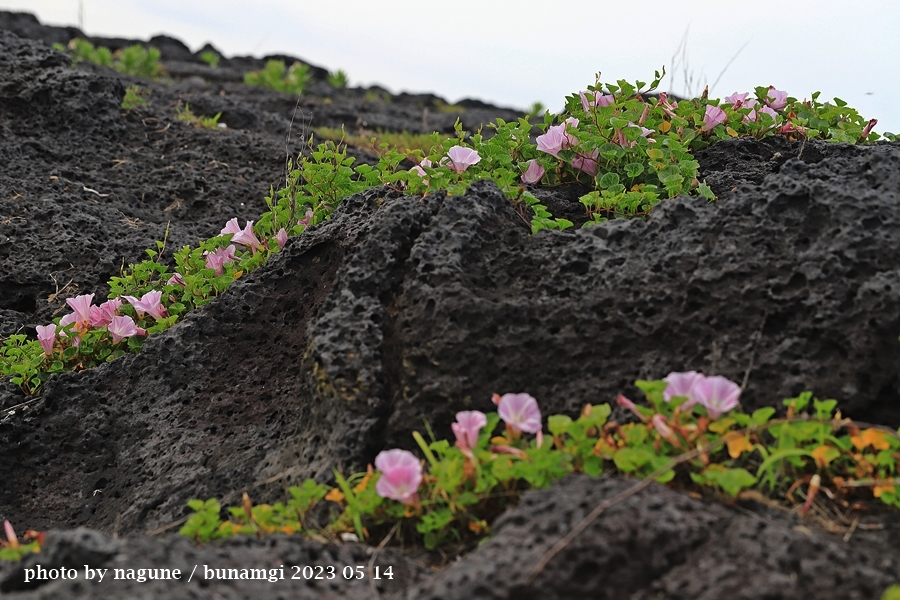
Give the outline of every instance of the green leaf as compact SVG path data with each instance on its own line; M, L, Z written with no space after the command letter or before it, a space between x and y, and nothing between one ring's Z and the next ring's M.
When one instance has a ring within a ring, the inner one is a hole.
M718 471L708 471L703 474L706 480L714 483L721 487L726 493L733 497L737 496L741 489L753 486L757 481L757 477L755 477L746 470L742 468L734 468Z
M765 472L776 463L786 458L803 456L812 457L812 454L807 450L799 448L786 448L786 449L775 451L760 464L756 476L758 477Z
M652 461L655 455L649 448L639 446L634 448L630 447L621 448L614 453L613 459L616 466L622 473L632 473Z

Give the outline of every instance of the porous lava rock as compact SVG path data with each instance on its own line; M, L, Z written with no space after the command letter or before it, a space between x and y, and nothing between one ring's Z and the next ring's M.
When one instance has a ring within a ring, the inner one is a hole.
M900 149L894 142L865 147L777 139L723 141L698 153L702 175L721 199L716 205L685 197L663 201L649 218L532 235L527 221L490 182L478 182L462 195L407 196L382 187L347 198L329 220L293 239L266 266L239 279L220 297L146 342L142 351L89 371L54 376L37 399L23 397L7 382L0 389L0 514L21 528L51 529L48 548L30 561L174 568L183 563L246 566L289 559L352 565L374 552L357 545L339 548L293 538L241 539L195 548L185 539L157 535L176 528L190 498L281 500L286 485L364 466L388 447L416 448L410 434L428 423L443 437L458 409L491 410L491 392L528 392L539 399L544 414L576 414L585 403L610 402L639 378L659 378L674 370L693 369L745 382L744 407L772 406L805 389L839 400L845 415L895 427L900 423ZM199 69L187 78L164 83L133 79L87 64L73 70L64 54L0 28L0 253L0 333L34 332L78 293L107 294L103 283L169 229L169 249L216 234L230 217L253 220L264 210L263 197L282 178L285 158L303 149L297 138L286 141L298 99L223 78L199 79L208 67L168 46L172 61ZM398 550L384 550L407 573L384 597L480 598L575 597L811 597L870 597L900 575L897 550L885 540L896 524L887 517L871 523L886 529L854 533L850 544L785 515L758 510L755 517L655 486L610 509L529 587L522 583L535 560L597 502L623 490L630 482L573 477L527 497L495 524L495 539L436 576ZM363 90L331 90L335 98L303 97L299 109L320 125L380 122L387 129L421 130L428 98L398 95L391 104L366 101ZM26 597L76 598L99 593L83 580L23 589L20 566L0 565L0 592ZM204 587L152 587L180 597L277 597L295 588L221 583ZM185 100L202 113L222 111L226 130L206 132L179 122L173 108ZM581 215L575 189L533 190L559 216ZM336 588L303 583L302 597L364 597L368 584ZM138 112L120 110L124 89L137 81L149 90L152 104ZM511 112L471 103L463 118L509 117ZM150 589L122 582L109 595L133 595ZM48 31L18 26L44 40ZM246 63L222 63L240 73Z

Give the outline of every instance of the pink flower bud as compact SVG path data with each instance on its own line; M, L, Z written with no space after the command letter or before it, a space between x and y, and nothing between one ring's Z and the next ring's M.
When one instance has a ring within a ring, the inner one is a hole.
M50 325L44 326L36 326L37 334L37 338L41 345L45 355L49 356L52 355L56 337L55 333L56 329L56 325L51 323Z
M475 448L477 445L480 430L487 424L487 419L485 414L479 411L462 411L456 414L457 421L451 424L451 428L456 437L456 446L463 450Z
M288 239L288 234L285 228L281 228L277 233L275 237L280 249L283 248L286 243Z

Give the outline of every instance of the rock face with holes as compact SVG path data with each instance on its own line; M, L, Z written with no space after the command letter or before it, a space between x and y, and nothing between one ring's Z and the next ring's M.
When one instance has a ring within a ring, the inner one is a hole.
M694 369L747 382L742 401L749 410L807 390L838 399L848 416L897 427L900 415L900 143L862 147L774 140L729 140L700 152L701 173L721 199L716 205L685 197L662 202L649 219L532 235L526 221L490 182L478 182L465 195L414 197L376 188L346 199L330 220L293 239L267 266L243 277L216 300L146 342L142 351L90 371L54 377L37 400L22 397L9 383L0 387L0 518L34 530L89 527L103 533L54 531L42 560L49 565L159 567L196 564L252 567L256 563L362 565L373 550L358 546L334 547L301 540L243 540L197 549L178 537L147 538L181 519L187 499L215 497L233 501L246 489L256 502L281 500L284 487L308 477L329 478L334 467L362 468L386 447L415 448L410 433L428 423L444 438L458 409L491 410L491 392L527 392L539 399L544 414L577 412L585 403L610 402L639 378L659 378L674 370ZM10 167L0 174L0 321L5 333L48 321L67 295L102 290L124 257L133 262L171 220L170 244L215 234L230 217L255 218L284 161L283 128L276 139L266 128L286 123L295 103L272 92L241 90L239 84L180 82L170 90L149 82L155 107L140 115L118 110L128 80L94 67L72 70L58 52L0 29L0 156ZM419 557L391 550L378 561L394 561L403 576L382 588L383 598L756 597L872 597L900 575L900 553L888 541L895 519L874 519L886 530L855 533L850 544L759 508L756 518L654 486L614 507L547 568L532 587L524 583L538 558L600 500L621 492L628 483L574 477L528 497L495 523L495 539L436 576L416 565ZM0 591L15 597L129 596L146 589L123 582L107 589L79 582L23 587L20 567L0 566ZM233 115L263 114L243 131L192 130L168 114L179 98L232 105ZM289 587L210 582L180 587L174 597L276 597ZM577 189L534 190L556 214L578 219ZM303 584L301 598L365 597L368 587ZM421 126L416 103L385 112L409 131ZM340 110L355 111L363 102L348 98ZM321 105L327 118L342 118L337 108Z

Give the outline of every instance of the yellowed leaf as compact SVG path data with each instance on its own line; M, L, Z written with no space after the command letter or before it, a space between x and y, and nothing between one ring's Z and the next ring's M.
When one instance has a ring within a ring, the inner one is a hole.
M890 443L887 438L887 432L878 429L870 428L862 431L859 435L851 436L851 442L857 449L861 450L870 445L877 450L885 450L891 447Z
M343 493L337 488L333 488L325 497L326 500L333 502L339 503L344 501L345 497Z
M662 121L659 125L658 127L660 132L663 133L667 133L671 128L671 122L667 121Z
M817 464L819 466L823 468L827 468L831 461L839 457L841 452L837 449L826 445L822 445L812 450L811 453Z
M727 445L729 455L733 458L738 458L744 451L753 451L753 446L744 434L736 431L729 431L722 436Z
M893 485L875 485L873 488L873 494L875 498L880 498L884 492L888 492L893 493L895 489Z

